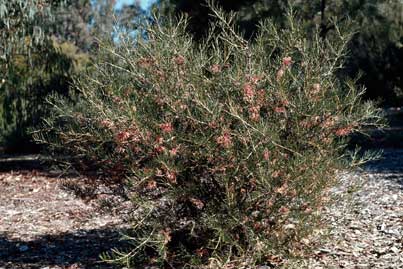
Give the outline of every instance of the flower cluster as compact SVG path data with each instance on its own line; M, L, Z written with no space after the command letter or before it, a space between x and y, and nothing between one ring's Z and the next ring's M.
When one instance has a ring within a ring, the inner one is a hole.
M279 70L277 71L276 78L277 81L280 82L284 75L287 69L291 66L292 62L292 58L288 56L287 56L282 59L282 64Z

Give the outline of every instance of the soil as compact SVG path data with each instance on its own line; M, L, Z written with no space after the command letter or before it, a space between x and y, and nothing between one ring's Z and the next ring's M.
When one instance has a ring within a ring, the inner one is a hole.
M0 269L29 268L54 269L59 268L68 269L91 268L115 268L111 265L100 263L99 254L116 247L121 248L127 247L120 239L128 226L118 214L107 213L99 210L98 204L78 198L65 187L66 178L60 178L46 171L34 170L4 171L6 167L13 168L13 164L9 162L0 162L3 172L0 172ZM68 178L68 182L83 180L78 178ZM32 161L28 166L33 165Z

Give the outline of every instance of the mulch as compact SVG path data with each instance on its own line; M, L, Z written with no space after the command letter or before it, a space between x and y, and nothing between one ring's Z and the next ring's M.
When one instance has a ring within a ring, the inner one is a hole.
M72 192L62 186L65 180L42 171L31 170L16 172L12 171L0 173L0 268L40 268L45 269L58 268L69 269L92 268L113 268L113 266L100 263L99 254L108 251L113 247L125 247L124 243L119 240L127 225L119 215L101 211L96 203L77 198ZM73 180L80 181L80 178L68 178L69 181Z
M363 171L343 174L340 178L340 185L332 191L335 202L332 206L326 208L323 214L330 228L326 235L327 239L323 242L317 242L320 247L315 251L315 255L306 264L308 268L323 269L341 268L360 269L403 269L403 150L388 149L384 151L382 160L368 164ZM326 233L324 230L317 233Z

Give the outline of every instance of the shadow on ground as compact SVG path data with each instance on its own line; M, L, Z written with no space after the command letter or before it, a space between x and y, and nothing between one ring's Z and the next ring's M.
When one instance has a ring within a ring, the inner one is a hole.
M352 142L353 147L358 146L365 150L376 151L381 151L382 155L381 159L367 163L363 168L366 172L384 174L384 178L397 182L403 187L403 108L390 108L385 110L385 115L389 126L384 129L377 129L369 132L369 136L359 135L353 135L351 143Z
M398 184L400 189L403 190L403 149L399 148L386 148L382 149L376 149L381 150L382 154L381 158L375 161L372 161L366 164L362 167L365 173L372 174L379 174L383 180L387 180ZM378 176L373 178L379 178Z
M129 245L119 240L123 231L109 230L80 230L73 233L69 233L56 235L45 235L33 241L16 241L8 239L4 234L0 236L0 268L13 269L39 269L48 268L89 269L107 269L118 268L100 261L99 255L110 250L112 248L126 249Z
M382 149L382 158L378 160L369 163L365 165L364 169L368 172L377 173L390 174L387 176L399 183L403 186L403 149L389 148L391 149Z
M41 171L46 169L48 164L47 162L51 160L40 155L30 154L32 155L8 155L0 154L0 172L4 172L24 170L36 170Z

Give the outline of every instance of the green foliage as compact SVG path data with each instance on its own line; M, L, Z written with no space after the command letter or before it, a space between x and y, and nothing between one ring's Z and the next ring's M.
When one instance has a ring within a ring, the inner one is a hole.
M345 1L343 8L357 11L349 16L354 17L359 32L353 39L349 48L351 52L351 56L348 60L347 65L349 74L356 74L361 71L364 74L359 82L366 85L368 94L372 99L379 98L383 101L383 104L391 106L399 106L403 105L403 85L402 81L403 65L403 2L394 0L386 1Z
M72 63L71 59L55 50L49 43L36 48L35 53L31 53L29 57L25 55L16 55L8 62L3 81L0 86L0 101L1 105L0 112L0 140L7 151L29 151L33 146L27 128L35 126L46 112L46 105L44 101L47 95L52 92L66 93L70 79L68 74L72 68Z
M41 44L45 37L43 27L51 17L50 6L48 1L38 0L27 1L23 0L0 0L0 56L2 61L7 61L11 55L25 53L29 52L29 49L36 45Z
M54 31L53 26L63 25L60 21L60 16L54 16L54 14L60 15L60 10L65 8L66 1L31 1L9 0L0 2L0 33L2 38L0 42L0 72L0 145L5 150L13 152L18 151L30 151L34 148L28 129L36 125L41 117L48 112L44 102L47 95L52 92L67 93L72 73L84 68L89 61L88 55L81 52L75 45L68 41L69 37L65 32L64 42L59 36L58 41L50 35ZM58 26L58 33L62 32Z
M77 93L73 101L55 97L48 100L54 108L42 129L35 134L36 140L47 144L57 156L69 157L72 165L84 173L96 170L98 180L95 184L123 185L135 208L133 234L126 239L133 241L133 248L125 253L115 251L103 259L127 266L141 266L142 262L168 268L212 266L213 267L239 268L243 265L270 264L274 260L304 253L303 238L308 236L318 222L318 211L326 202L326 191L336 183L336 171L347 164L344 150L347 144L347 135L379 124L381 120L378 112L371 103L362 101L363 90L355 88L354 81L340 80L335 73L342 67L345 50L351 35L346 35L335 25L338 35L322 40L316 32L312 39L307 39L301 24L290 15L285 28L281 30L270 21L262 22L254 43L249 42L236 32L234 24L235 17L214 9L215 23L210 25L209 35L198 44L186 33L187 20L183 18L144 26L145 37L134 40L123 36L119 45L105 44L92 70L76 80L74 84ZM363 161L353 157L348 164L353 166Z
M91 0L64 0L61 4L57 6L53 9L54 18L54 22L52 25L51 35L57 38L58 43L66 42L78 47L81 51L88 52L92 48L94 41L94 37L92 29L89 25L94 19L94 13L95 11L91 4Z
M403 2L398 0L388 0L384 1L372 0L336 0L332 1L318 0L311 1L289 0L238 0L234 1L222 0L215 1L226 10L236 10L239 14L237 25L247 38L253 37L256 32L259 20L268 18L280 24L286 23L285 12L289 5L293 6L306 29L307 33L314 31L316 27L320 27L325 35L335 34L332 21L334 20L340 23L350 19L354 21L357 32L349 46L350 56L345 66L345 70L350 77L356 77L360 72L364 73L359 82L367 88L367 98L382 99L384 105L403 105L403 88L401 76L403 68L403 49L402 45L403 29ZM160 0L161 9L167 12L186 12L192 17L188 29L197 39L208 31L209 11L204 0L187 1L183 0Z
M1 104L0 111L0 143L8 137L13 137L17 143L21 141L18 139L25 135L18 128L31 119L27 117L27 110L26 97L30 94L25 88L28 84L32 84L31 72L33 64L38 64L38 57L31 55L36 52L38 47L43 47L46 42L44 31L51 19L51 14L48 2L42 1L28 1L14 0L8 1L2 0L0 3L0 32L1 36L0 43L0 100ZM36 101L31 109L36 110Z

